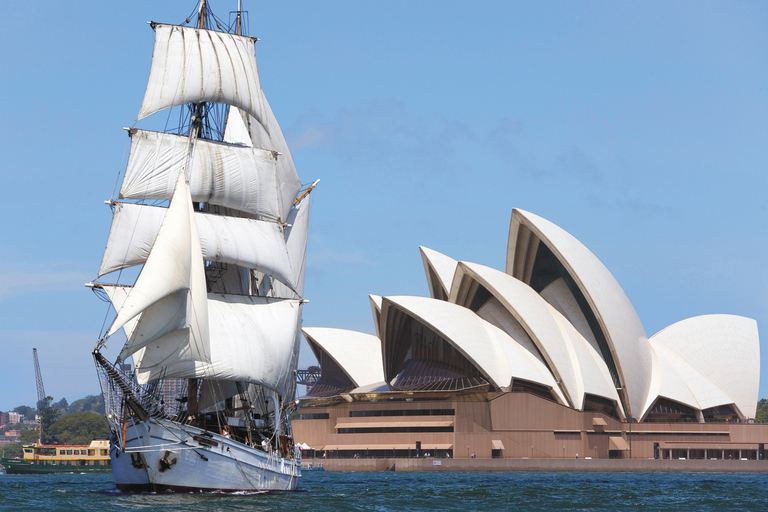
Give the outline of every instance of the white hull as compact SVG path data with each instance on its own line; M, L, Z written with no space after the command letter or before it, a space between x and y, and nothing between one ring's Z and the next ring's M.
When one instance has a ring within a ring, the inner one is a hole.
M113 444L110 451L114 479L117 488L124 491L149 491L153 492L172 491L190 492L195 491L271 491L297 490L300 473L300 458L284 459L274 452L269 453L200 429L166 420L151 419L146 422L129 422L126 432L125 450Z

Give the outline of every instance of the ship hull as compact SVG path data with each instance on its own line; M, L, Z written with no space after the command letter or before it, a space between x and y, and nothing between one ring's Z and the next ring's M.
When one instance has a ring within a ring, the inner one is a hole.
M281 458L274 452L270 453L200 429L166 420L149 419L145 422L141 421L129 422L126 431L125 447L112 445L110 451L115 485L119 490L129 492L162 492L167 491L188 492L282 491L297 490L300 473L300 459Z

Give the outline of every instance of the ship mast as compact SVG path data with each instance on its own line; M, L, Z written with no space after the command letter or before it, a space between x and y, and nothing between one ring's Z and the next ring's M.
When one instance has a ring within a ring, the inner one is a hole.
M197 103L195 107L194 113L191 119L190 125L188 149L187 160L188 165L191 161L195 142L200 132L202 124L202 118L204 110L204 103ZM187 414L193 424L197 424L197 408L198 382L198 378L192 378L187 380ZM199 28L204 29L206 5L206 0L201 0L199 14ZM185 172L184 168L181 172Z
M236 21L236 34L239 35L241 34L241 20L242 4L242 0L238 0L238 7Z

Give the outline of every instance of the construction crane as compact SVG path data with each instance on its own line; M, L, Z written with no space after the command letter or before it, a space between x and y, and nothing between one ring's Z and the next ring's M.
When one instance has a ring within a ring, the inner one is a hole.
M38 399L37 406L38 412L47 405L43 382L39 364L37 352L36 348L33 348L33 356L36 379L37 393Z
M38 397L37 408L39 414L42 414L43 409L48 406L41 373L36 348L33 348L33 356L36 378L37 393ZM42 422L38 428L38 444L42 444Z

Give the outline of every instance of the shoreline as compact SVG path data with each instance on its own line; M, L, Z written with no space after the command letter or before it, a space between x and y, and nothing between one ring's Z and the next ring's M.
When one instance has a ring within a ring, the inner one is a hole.
M744 472L768 472L768 460L714 460L692 459L681 460L673 459L534 459L472 459L416 458L409 459L397 458L381 458L377 459L312 459L302 460L302 469L306 470L312 466L328 471L386 471L393 467L395 471L417 472L422 471L447 471L536 472L727 472L731 473Z

